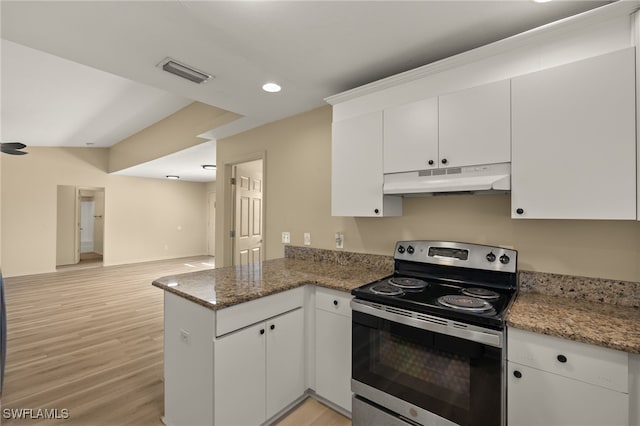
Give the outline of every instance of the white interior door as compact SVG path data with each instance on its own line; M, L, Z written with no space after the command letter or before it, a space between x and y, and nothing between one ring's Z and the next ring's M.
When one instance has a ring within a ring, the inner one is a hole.
M263 160L257 160L234 165L235 189L235 203L234 226L235 235L234 242L234 265L245 265L263 260L263 241L263 210L262 206L263 180Z
M95 191L94 196L95 205L94 206L94 226L93 233L94 237L93 240L94 252L103 256L104 236L104 226L105 204L105 194L104 189Z
M216 193L211 191L208 195L208 245L208 255L215 256L215 227L216 205Z

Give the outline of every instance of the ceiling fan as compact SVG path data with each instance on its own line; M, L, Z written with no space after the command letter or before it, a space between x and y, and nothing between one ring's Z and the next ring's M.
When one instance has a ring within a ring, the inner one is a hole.
M6 143L0 143L0 148L2 153L13 155L24 155L29 153L21 150L27 147L25 144L17 142L8 142Z

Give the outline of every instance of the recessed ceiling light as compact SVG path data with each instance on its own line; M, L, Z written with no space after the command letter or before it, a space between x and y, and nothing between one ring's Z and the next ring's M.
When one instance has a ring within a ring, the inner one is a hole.
M95 144L92 142L86 142L86 146L92 146Z
M211 79L212 75L196 69L188 65L179 62L174 59L167 57L157 65L165 71L188 80L199 84L204 83Z
M267 92L274 93L281 91L281 86L275 83L269 82L270 83L265 83L262 87L263 90Z
M544 3L552 1L550 0L533 0L534 2L539 3Z
M180 177L176 175L166 175L166 177L167 179L176 180L180 179Z
M201 167L206 170L214 170L216 169L216 165L206 164L204 165L201 166Z

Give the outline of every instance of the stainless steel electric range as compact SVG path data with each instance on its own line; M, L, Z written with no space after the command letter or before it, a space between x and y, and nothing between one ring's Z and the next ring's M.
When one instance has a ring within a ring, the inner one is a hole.
M505 385L504 317L517 292L517 252L511 249L466 243L431 241L401 241L396 243L393 275L353 290L352 311L352 390L354 394L352 415L354 426L378 424L393 425L442 425L487 426L505 424Z

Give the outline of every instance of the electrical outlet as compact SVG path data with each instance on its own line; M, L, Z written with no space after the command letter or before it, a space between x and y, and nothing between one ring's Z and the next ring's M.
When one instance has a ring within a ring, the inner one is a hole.
M190 337L190 333L186 330L182 329L180 329L180 338L183 343L188 344L189 344Z
M290 236L290 232L282 232L282 242L283 244L287 244L291 242Z
M310 233L304 233L304 245L311 245L311 237Z
M336 248L343 248L344 244L344 237L342 232L336 232L335 234L335 238Z

